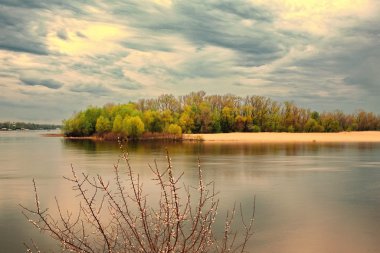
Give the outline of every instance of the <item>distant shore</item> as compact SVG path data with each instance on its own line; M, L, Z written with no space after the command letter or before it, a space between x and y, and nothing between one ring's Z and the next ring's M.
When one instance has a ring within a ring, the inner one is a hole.
M251 133L229 133L207 134L183 134L183 140L188 141L222 142L234 142L257 143L310 143L314 142L325 143L334 143L357 142L380 142L380 131L360 131L355 132L349 132L327 133L275 133L271 132Z

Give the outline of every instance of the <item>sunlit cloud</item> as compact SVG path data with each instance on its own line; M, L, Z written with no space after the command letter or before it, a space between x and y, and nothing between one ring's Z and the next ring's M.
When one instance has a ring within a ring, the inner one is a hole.
M57 122L88 105L102 105L109 102L126 102L144 97L153 97L165 93L180 95L197 90L204 90L208 93L233 93L244 96L248 94L268 96L282 101L293 100L303 106L321 110L341 109L351 111L361 108L375 111L380 105L378 99L380 88L378 81L380 77L376 68L380 63L380 46L379 42L380 26L380 3L375 0L269 0L222 0L218 1L208 0L179 1L167 0L96 1L64 2L56 0L26 1L0 1L0 80L2 108L0 112L0 119L23 118L23 107L29 118L37 117L44 106L50 108L43 118Z
M166 7L170 7L172 4L172 0L153 0L153 2L159 5L165 6Z
M118 25L112 24L91 22L69 19L65 19L57 22L49 29L51 30L47 37L47 44L50 51L70 55L76 55L74 56L83 55L106 54L122 49L122 47L119 42L127 38L128 32Z
M255 4L259 3L273 10L277 15L277 23L275 24L278 28L295 30L296 31L302 31L321 36L336 32L336 29L345 26L355 25L358 19L364 19L373 17L377 12L373 1L367 0L338 0L334 1L324 0L309 0L305 1L301 0L275 0L271 1L253 0L251 2Z

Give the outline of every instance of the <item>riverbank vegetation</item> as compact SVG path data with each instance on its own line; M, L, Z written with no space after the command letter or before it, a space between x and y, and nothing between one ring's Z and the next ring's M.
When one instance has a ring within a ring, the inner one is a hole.
M354 113L346 114L339 110L331 112L319 112L297 106L294 102L278 102L266 97L258 96L250 96L242 97L229 94L225 95L206 95L204 91L200 91L176 98L172 95L165 94L153 99L141 99L136 102L130 102L126 104L107 104L102 107L90 107L75 114L63 122L63 129L65 136L78 137L97 135L109 139L114 139L118 137L141 138L148 136L177 138L183 133L217 133L240 132L324 132L357 131L380 130L380 116L373 113L360 110Z

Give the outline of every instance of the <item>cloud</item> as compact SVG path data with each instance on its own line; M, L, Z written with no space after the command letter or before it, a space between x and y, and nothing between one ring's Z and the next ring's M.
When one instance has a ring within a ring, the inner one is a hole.
M81 1L69 2L54 0L27 1L17 0L0 0L0 35L0 49L17 52L21 52L42 55L46 55L71 52L72 49L76 50L79 46L82 51L85 47L80 46L78 40L70 40L70 47L68 47L69 39L71 31L66 30L64 26L54 27L58 20L64 20L73 19L80 20L85 17L91 18L92 14L91 9L96 8L98 4L92 0L80 2ZM81 26L87 30L84 32L95 32L103 35L102 29L107 28L102 26L95 26L95 29ZM79 38L85 39L86 35L81 31L75 31L72 39ZM58 42L54 42L53 38L58 38ZM99 39L105 39L101 35ZM91 44L87 46L91 49Z
M127 81L119 82L121 83L116 85L116 86L126 90L138 90L142 88L143 86L141 84L131 80L130 81L126 80Z
M68 35L65 29L62 29L58 31L57 34L58 37L63 40L68 40ZM78 34L77 32L76 34Z
M0 49L18 52L23 52L41 55L45 55L49 53L42 37L44 36L44 28L42 24L34 13L28 13L28 10L23 9L8 7L3 6L0 10L0 35L1 33L0 42Z
M107 96L111 91L111 90L99 84L79 84L70 88L70 91L80 93L87 93L100 96Z
M44 9L46 10L63 11L68 11L74 14L78 14L82 15L86 14L86 5L96 6L96 2L91 0L85 1L75 1L75 2L55 0L43 0L35 1L13 0L0 0L0 5L6 7L10 7L14 8L23 9L27 12L40 11Z
M287 44L282 35L276 31L269 29L270 25L273 20L271 13L246 1L212 1L184 1L184 2L174 2L169 10L159 11L152 10L146 18L141 18L144 14L143 5L124 5L120 6L115 10L118 15L130 15L131 20L129 21L134 27L147 30L154 35L161 35L174 34L182 36L193 43L196 47L215 46L233 50L242 57L249 60L249 65L261 65L283 56L287 51ZM242 64L247 65L247 61L243 60Z
M178 95L201 89L210 94L234 93L238 95L250 94L267 96L281 101L294 100L305 106L324 110L339 108L350 111L359 108L379 110L380 77L376 67L380 64L379 20L380 3L374 0L352 0L342 1L314 0L307 1L295 0L196 0L190 1L156 0L102 1L87 0L78 1L42 0L38 1L0 0L0 85L2 89L1 100L26 101L19 110L35 103L37 97L44 97L47 105L56 108L55 101L61 101L64 116L89 104L95 105L155 96L168 92ZM0 118L8 117L3 109Z
M129 49L134 49L140 51L153 51L151 50L158 51L164 51L169 52L173 51L173 48L168 44L163 44L159 39L155 38L153 38L149 40L141 40L141 38L139 39L129 39L125 41L121 42L123 46Z
M41 8L43 5L43 1L32 1L14 0L0 0L0 5L5 6L12 7L29 8Z
M86 4L78 2L72 3L55 0L25 1L19 0L0 0L0 35L0 49L18 52L22 52L40 55L47 55L51 53L46 40L48 33L47 27L51 24L51 17L56 16L55 13L67 15L70 13L75 16L85 15ZM56 33L59 38L66 40L67 38L67 33L63 30L56 31ZM89 1L86 3L94 5L96 4Z
M58 89L62 87L63 85L64 84L60 82L52 79L39 79L28 77L20 77L20 82L21 80L22 84L29 86L42 86L46 87L50 89Z

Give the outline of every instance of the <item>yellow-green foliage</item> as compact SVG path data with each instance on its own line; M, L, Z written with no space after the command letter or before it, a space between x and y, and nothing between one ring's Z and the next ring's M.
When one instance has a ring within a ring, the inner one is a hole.
M114 120L112 130L112 132L117 133L121 133L123 129L123 120L121 116L122 115L117 115Z
M166 131L167 133L178 136L181 136L182 132L182 128L179 125L175 124L171 124L167 127Z
M123 121L122 130L123 128L123 133L127 136L131 138L137 138L143 134L145 129L144 124L140 117L138 116L131 116L133 117L126 116Z
M96 123L96 132L99 134L103 134L110 131L111 129L111 124L108 118L103 117L105 116L99 116Z
M85 110L75 114L63 122L63 131L66 136L89 136L95 134L105 134L112 132L111 136L118 136L123 135L133 138L137 138L145 132L156 133L206 133L231 132L235 131L244 132L278 132L282 131L295 132L329 132L359 130L380 130L380 116L370 112L360 111L353 114L346 114L341 111L319 113L311 110L299 107L293 102L288 101L280 103L261 96L251 96L241 97L230 94L221 96L217 95L206 96L205 92L200 91L176 98L172 95L165 94L155 99L142 99L136 102L131 102L124 104L107 104L101 108L97 107L90 107Z

